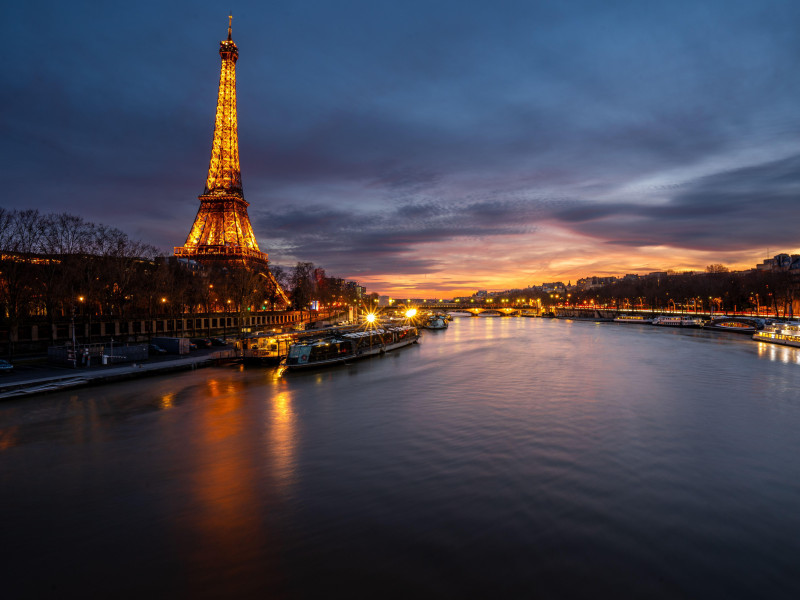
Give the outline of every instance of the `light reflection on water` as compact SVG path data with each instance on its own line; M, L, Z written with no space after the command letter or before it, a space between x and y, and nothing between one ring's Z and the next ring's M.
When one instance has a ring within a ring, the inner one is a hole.
M288 391L279 391L272 399L272 409L268 421L268 425L271 430L269 437L270 443L267 449L267 459L272 458L274 475L277 485L285 497L291 493L291 487L294 477L296 438L296 417L292 403L292 394Z
M800 541L800 350L750 341L744 336L668 330L643 326L517 318L463 317L445 331L427 332L421 345L349 366L277 377L274 369L232 367L211 369L0 404L0 498L6 545L18 550L6 563L14 585L45 595L54 580L61 588L100 589L131 597L153 592L201 597L255 595L298 596L391 583L393 591L430 595L600 595L625 589L632 596L782 596L798 587L794 574ZM45 563L48 574L36 581L13 576Z
M800 366L800 348L779 345L762 342L757 342L758 348L758 354L759 358L765 358L772 361L779 361L785 364L793 363Z

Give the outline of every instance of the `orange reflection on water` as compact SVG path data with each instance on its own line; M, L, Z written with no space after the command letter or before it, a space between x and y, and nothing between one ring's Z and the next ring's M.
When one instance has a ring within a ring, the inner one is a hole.
M203 402L206 402L209 427L205 428L204 433L208 441L217 442L236 435L241 424L238 412L241 403L239 399L240 395L237 385L232 379L226 384L222 384L219 380L211 378L207 382L206 397Z
M294 411L291 391L280 391L272 398L272 409L270 415L269 455L273 465L273 476L284 493L288 492L294 477L294 468L297 439L296 438L296 415Z
M173 408L174 404L174 393L167 393L162 396L159 403L159 407L165 410Z
M188 559L189 579L202 595L224 595L226 589L236 589L238 575L259 568L258 559L270 545L270 532L265 529L263 512L270 501L259 488L261 465L259 446L262 433L256 423L245 418L241 410L246 397L242 383L232 378L225 382L211 378L196 400L202 407L192 439L186 441L192 447L180 450L194 461L191 505L185 509L186 522L179 523L187 547L181 550ZM210 573L222 588L214 590L206 587Z
M0 452L8 449L16 445L16 435L19 428L18 426L14 426L7 429L0 430Z

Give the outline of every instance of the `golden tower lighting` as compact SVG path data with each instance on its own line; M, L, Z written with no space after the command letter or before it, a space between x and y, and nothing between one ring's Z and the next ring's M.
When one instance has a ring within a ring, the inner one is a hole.
M238 59L238 49L232 38L232 15L229 22L227 39L220 42L221 67L212 151L204 193L198 197L201 203L194 222L184 245L174 249L175 256L194 260L213 259L233 260L240 259L247 263L268 264L268 255L259 250L247 212L248 202L244 200L239 163L235 65Z

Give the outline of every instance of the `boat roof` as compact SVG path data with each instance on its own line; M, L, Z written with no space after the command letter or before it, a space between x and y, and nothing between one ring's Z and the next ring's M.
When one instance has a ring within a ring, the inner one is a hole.
M366 337L376 334L381 334L385 333L385 329L379 329L369 330L365 331L353 332L342 335L345 337L355 339Z
M377 334L381 334L389 332L397 332L406 331L414 329L412 326L405 325L401 326L397 326L382 328L378 328L369 330L346 333L341 336L353 339L358 339L371 336Z

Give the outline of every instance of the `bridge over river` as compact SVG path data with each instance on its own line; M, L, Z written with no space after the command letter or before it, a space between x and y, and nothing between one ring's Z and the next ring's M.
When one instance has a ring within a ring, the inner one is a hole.
M550 307L542 306L537 303L522 303L490 302L435 302L414 304L413 308L438 312L459 313L468 313L474 316L482 314L508 316L538 316L552 312L556 317L563 318L592 319L613 319L622 314L645 314L650 316L667 315L695 315L699 317L710 318L721 315L726 313L692 312L679 311L664 309L619 309L611 307L579 306L568 306Z

